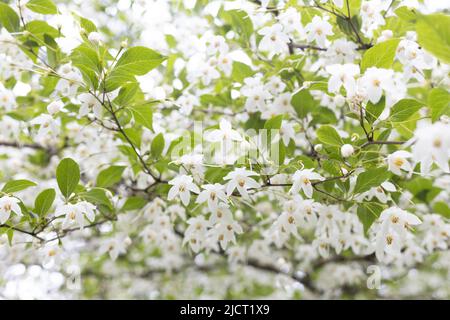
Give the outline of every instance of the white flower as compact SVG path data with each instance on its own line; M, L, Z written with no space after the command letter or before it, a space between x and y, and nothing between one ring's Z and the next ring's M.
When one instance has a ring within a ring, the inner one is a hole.
M313 193L313 188L311 180L325 180L320 174L313 172L314 169L305 169L303 170L297 170L294 174L292 178L293 184L290 190L290 193L294 194L298 193L301 188L305 195L309 198L311 198Z
M0 85L0 108L7 110L5 111L10 111L14 109L16 106L16 102L15 97L12 91L5 89L1 83Z
M441 122L436 122L430 125L425 125L416 129L413 138L410 142L416 141L415 142L412 147L412 154L415 161L420 162L421 173L426 174L428 173L433 162L437 164L444 172L449 172L449 163L448 165L450 150L450 124Z
M102 35L101 37L100 33L96 32L90 32L88 35L88 40L94 43L100 43L102 40Z
M169 191L168 196L168 200L173 200L178 194L182 202L186 207L190 203L190 192L199 193L200 191L198 187L193 182L193 177L185 175L181 175L169 181L169 184L173 186Z
M283 26L278 23L271 26L262 28L258 33L264 36L259 43L258 48L261 51L270 53L268 54L269 60L276 54L284 52L287 48L287 43L289 43L289 38L283 30Z
M226 119L222 119L219 125L219 129L215 129L208 133L208 135L204 138L208 141L213 142L223 142L225 143L231 141L231 140L236 141L242 141L242 137L240 135L237 131L232 129L231 124Z
M108 253L110 257L112 260L116 260L117 258L120 254L125 254L126 252L127 247L131 244L131 240L128 236L121 234L120 234L112 238L108 239L100 246L99 250L101 254Z
M326 66L326 71L331 74L331 75L328 81L328 91L332 93L338 93L342 85L343 85L346 91L348 96L355 92L356 82L354 77L360 73L359 66L354 64L343 64L345 65L336 64L334 65Z
M209 234L220 243L221 247L225 250L230 242L234 244L236 243L236 238L235 233L239 234L243 233L243 229L236 221L232 220L224 223L220 223L216 224L213 228L209 230Z
M70 203L59 206L55 211L55 215L56 217L64 215L65 219L63 222L62 227L65 228L73 224L77 224L82 230L85 225L85 217L91 222L93 222L95 218L95 213L96 207L92 204L86 201L82 201L75 204Z
M371 67L366 70L364 74L360 79L361 86L365 88L368 98L374 105L381 99L383 90L387 91L391 90L394 85L393 80L394 75L392 69L386 69Z
M183 242L183 246L188 242L192 250L196 253L200 251L203 246L206 239L206 235L208 226L209 226L209 222L205 220L204 216L196 216L198 217L190 218L187 222L189 225L185 232Z
M315 41L318 45L324 47L326 44L326 36L333 35L331 24L327 21L329 17L323 18L319 16L315 16L310 23L306 25L305 30L307 34L307 42L311 42Z
M401 150L395 152L391 154L387 157L388 169L393 173L397 175L401 175L402 174L401 169L402 169L409 172L413 169L412 168L411 164L409 163L407 159L412 157L412 154L406 151Z
M45 114L41 114L35 118L30 121L31 126L32 125L39 125L39 129L37 135L38 137L53 136L58 134L60 129L60 127L58 119L54 119L51 115Z
M63 108L64 104L62 101L58 100L59 101L53 101L47 106L47 110L49 113L49 114L53 115L59 112Z
M277 18L280 23L283 27L283 31L292 36L293 35L297 32L298 33L302 36L303 34L303 27L301 23L301 17L299 12L293 7L289 7L287 10L283 11L279 14Z
M342 144L341 151L340 149L342 157L345 158L349 157L354 153L354 149L352 145L348 144L344 144L343 146Z
M22 212L20 207L19 204L19 199L13 197L5 196L1 198L0 199L0 223L3 224L8 220L12 212L19 216L22 216Z
M79 110L79 117L83 117L91 112L93 112L96 117L96 118L101 119L102 115L103 112L101 103L97 99L95 96L88 93L83 93L78 96L78 100L80 101L81 105L80 109Z
M225 203L221 202L212 213L209 219L210 224L213 225L219 223L233 222L233 216L230 210L228 205Z
M236 168L235 170L227 174L224 178L224 180L230 180L227 185L226 190L228 196L230 196L236 188L242 196L248 197L248 193L247 190L251 188L258 188L262 185L249 176L255 176L259 175L255 172L248 170L244 168Z
M214 183L216 184L212 184L202 185L203 191L201 191L197 198L196 203L203 203L207 201L209 209L213 211L217 210L219 200L226 202L227 200L224 190L224 186L218 183Z
M381 225L376 237L376 255L378 260L383 261L385 252L392 254L399 254L401 249L403 246L411 225L412 226L421 224L420 218L406 211L396 207L391 207L383 211L380 216Z

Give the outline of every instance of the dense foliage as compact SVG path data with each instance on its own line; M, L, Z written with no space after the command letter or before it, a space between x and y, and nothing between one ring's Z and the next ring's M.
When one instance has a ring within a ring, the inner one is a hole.
M5 298L290 298L450 298L450 93L450 21L448 1L420 0L290 0L283 1L129 0L54 1L50 0L1 0L0 5L0 263L0 295Z

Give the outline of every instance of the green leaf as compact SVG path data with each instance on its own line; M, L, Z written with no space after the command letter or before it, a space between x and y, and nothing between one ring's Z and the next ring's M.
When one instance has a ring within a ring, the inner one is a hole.
M251 67L246 64L237 61L233 61L231 78L236 82L242 83L245 78L250 77L254 75L254 71L251 68Z
M345 143L342 140L342 139L334 128L328 125L322 125L316 132L318 139L323 143L328 145L340 147Z
M74 66L78 68L83 75L86 80L88 80L93 88L98 88L98 76L101 72L102 68L99 58L98 53L91 47L86 44L82 44L73 50L70 57Z
M44 34L46 34L52 37L52 38L56 38L60 35L59 34L58 30L49 25L47 22L38 20L33 20L25 25L25 29L32 34L42 40L44 39Z
M69 158L64 158L59 164L56 170L56 177L59 188L62 194L67 198L72 194L79 182L80 178L80 170L78 165L73 159Z
M416 30L418 37L418 42L423 48L431 53L445 63L450 64L450 16L442 14L433 14L429 15L419 15L416 26Z
M357 178L355 187L353 192L356 194L362 193L367 191L373 187L378 187L386 180L390 177L389 171L384 167L368 170L359 174Z
M222 11L223 18L227 23L231 25L232 29L239 35L243 36L247 41L252 36L253 32L253 25L251 20L249 16L246 11L240 10L230 10L226 11Z
M276 115L278 116L274 116L266 121L264 125L264 129L270 130L274 129L275 130L279 130L281 127L282 122L283 118L283 115Z
M393 122L400 122L404 121L408 119L422 107L423 105L422 103L416 100L412 99L403 99L399 101L391 108L389 120Z
M139 90L139 85L136 83L131 83L123 86L122 87L119 92L118 96L114 99L114 103L118 104L120 106L125 106L132 102L134 99L136 95Z
M128 211L137 210L142 208L147 204L147 200L144 199L140 197L134 196L128 198L125 203L121 209L121 211Z
M84 29L88 34L92 32L96 32L97 31L97 27L96 26L91 20L81 17L79 17L80 23L80 27Z
M293 94L292 98L291 99L291 104L294 108L297 114L300 118L304 118L310 112L311 112L314 106L314 100L312 96L308 90L302 89Z
M56 194L55 190L52 188L51 188L43 190L36 198L35 201L35 207L34 211L41 217L45 215L50 209L54 201Z
M395 56L397 47L400 39L392 39L380 43L367 50L364 55L361 62L361 72L364 72L368 68L372 67L383 68L389 68L392 66Z
M11 32L15 32L19 31L20 27L20 22L19 17L15 11L10 7L2 2L0 2L0 25L4 27L7 31Z
M366 106L366 117L367 121L371 124L379 117L385 108L385 99L383 96L378 103L374 104L373 104L369 101Z
M91 203L98 205L102 205L106 207L111 211L113 208L113 206L110 200L107 195L107 190L102 188L93 188L89 190L89 191L78 194L81 198Z
M449 92L443 89L439 88L435 88L431 90L428 96L428 104L431 110L431 117L433 122L439 119L442 114L450 115L450 96Z
M26 3L26 7L31 10L37 13L46 14L56 14L57 12L57 8L55 4L50 0L30 0L30 1Z
M101 171L100 172L97 177L96 184L99 187L107 188L110 187L120 181L124 170L127 167L123 166L109 166L111 167L105 169Z
M135 77L137 75L144 75L162 63L166 58L157 52L145 47L137 46L138 47L133 47L124 52L115 65L113 69L107 78L106 83L106 87L107 91L112 91L126 83L131 82L136 82Z
M33 182L28 180L22 179L20 180L15 180L7 182L2 189L2 192L8 193L12 193L20 191L26 189L30 187L36 186L36 183Z
M159 158L162 153L164 149L165 143L164 137L163 137L162 133L157 134L152 141L151 146L151 153L154 158Z
M354 36L354 33L353 26L359 33L361 26L360 18L356 15L355 15L351 18L351 22L347 19L340 16L337 16L336 22L341 31L350 36Z
M129 107L129 109L132 113L135 121L145 127L153 131L153 125L152 127L153 119L153 112L151 107L147 104L140 104L142 105L137 105Z
M437 202L433 205L433 211L445 217L446 218L450 219L450 207L445 202L441 201Z
M357 212L358 217L362 224L363 224L364 231L367 235L367 232L370 228L373 223L380 215L384 207L380 204L375 202L366 202L358 205Z

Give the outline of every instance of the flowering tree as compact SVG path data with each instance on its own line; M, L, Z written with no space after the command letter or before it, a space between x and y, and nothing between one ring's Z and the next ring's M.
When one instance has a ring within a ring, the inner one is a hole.
M0 2L0 142L2 187L0 193L0 294L7 298L352 298L450 297L450 176L449 171L450 139L449 67L450 59L450 7L448 1L417 0L179 1L162 0L76 1L21 0Z

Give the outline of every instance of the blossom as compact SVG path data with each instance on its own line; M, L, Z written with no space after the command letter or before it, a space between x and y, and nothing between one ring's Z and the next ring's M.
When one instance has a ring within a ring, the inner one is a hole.
M225 250L230 242L236 245L236 238L235 234L242 234L243 230L241 226L236 221L232 220L224 223L220 223L216 224L213 228L209 230L208 234L214 238L212 239L217 239L223 249Z
M325 67L328 73L332 74L328 81L328 91L332 93L338 93L342 85L343 85L348 95L351 95L355 90L356 85L356 81L354 77L360 73L359 66L354 64L345 64L343 65L337 64Z
M105 240L100 247L99 250L101 254L108 253L110 257L113 261L117 259L119 255L127 253L126 252L126 250L128 246L132 243L131 239L126 235L122 234L119 234L114 237Z
M4 196L0 198L0 223L3 224L8 220L12 212L19 216L22 216L22 211L19 205L20 201L20 200L14 197L6 196Z
M383 90L388 91L392 89L393 85L393 70L371 67L366 70L364 74L360 79L361 86L365 88L368 98L374 105L380 100L382 96Z
M390 207L382 212L379 219L381 223L380 229L377 234L376 239L376 255L378 260L383 261L385 256L385 251L389 254L399 254L405 242L406 236L409 231L410 227L421 224L420 219L415 215L396 207Z
M409 172L413 169L412 168L411 164L409 163L407 159L412 157L412 154L406 151L400 150L401 151L396 151L388 156L387 158L388 168L391 172L397 175L401 175L402 174L401 169Z
M270 60L275 54L281 53L285 51L287 47L287 43L289 42L289 38L283 30L283 26L277 23L271 26L262 28L258 33L264 36L259 43L258 48L261 51L270 53L268 56Z
M311 22L306 25L305 30L307 34L307 42L311 42L315 41L319 46L326 46L326 37L333 34L331 25L328 21L328 17L314 16Z
M208 204L208 208L213 211L217 210L217 208L219 200L226 202L227 200L224 190L224 186L218 183L214 183L216 184L211 184L201 185L204 190L200 192L197 198L196 203L202 203L207 202Z
M91 222L95 221L95 216L96 206L86 201L81 201L75 204L68 203L60 206L56 208L55 213L56 217L62 216L66 216L61 227L66 228L73 224L77 224L82 230L85 225L85 217Z
M230 196L236 188L242 196L248 197L248 189L253 188L258 188L262 185L256 181L252 178L249 177L259 175L255 172L248 170L244 168L237 168L233 171L228 173L224 178L224 180L231 180L227 184L226 189L227 195Z
M208 141L213 142L222 142L224 143L232 141L241 141L242 139L241 135L235 130L233 130L230 123L226 119L222 119L219 125L219 129L215 129L208 133L206 137L204 138Z
M296 195L301 188L305 194L309 198L311 198L313 193L313 188L311 180L317 180L321 181L325 179L319 174L312 171L315 169L305 169L301 170L297 170L294 174L292 178L293 184L289 192Z
M48 110L49 114L53 115L60 111L64 107L64 103L61 101L52 101L47 107L47 112Z
M186 207L190 201L190 192L199 193L200 191L197 185L193 184L193 177L186 175L180 175L169 181L169 184L173 186L170 188L168 195L168 200L172 200L179 195L182 202Z
M427 174L429 171L432 164L435 163L445 172L449 172L449 163L448 165L450 150L450 124L438 121L430 125L425 125L415 130L413 139L409 141L409 144L414 143L412 146L412 156L415 161L420 162L420 169L422 174Z
M83 93L78 96L78 97L79 102L80 100L81 106L79 110L79 117L83 117L91 112L93 112L95 116L99 119L101 119L103 111L102 108L103 108L101 104L94 95L92 95L88 93Z
M303 27L301 23L301 16L299 12L294 8L290 7L280 13L277 18L279 22L283 27L283 31L292 36L296 33L299 33L302 37L303 33Z
M342 157L345 158L349 157L354 153L354 149L352 145L348 144L343 144L345 145L342 145L340 150L341 152Z

